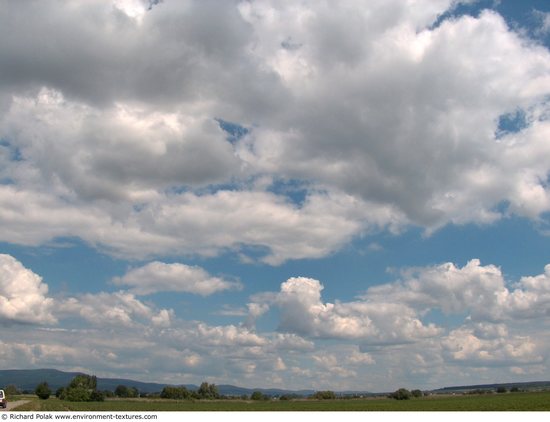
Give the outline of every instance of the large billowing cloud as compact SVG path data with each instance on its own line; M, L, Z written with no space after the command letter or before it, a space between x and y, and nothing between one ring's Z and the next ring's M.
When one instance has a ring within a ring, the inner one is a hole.
M386 11L396 12L396 4L405 7L405 2L388 2L372 9L323 7L297 6L291 18L287 8L255 2L250 5L249 20L273 37L285 32L291 35L296 48L271 50L270 57L276 57L274 65L292 84L296 108L291 107L277 126L259 127L249 145L254 151L247 156L251 164L267 171L282 172L290 176L314 179L366 198L396 205L412 220L431 227L450 221L491 221L499 217L493 207L506 200L514 212L533 217L548 209L549 200L545 182L549 168L540 158L548 152L545 95L549 88L547 51L510 31L501 17L491 12L482 13L478 18L466 17L445 21L434 29L421 28L410 12L422 10L426 5L421 2L377 25L368 25ZM526 127L519 133L498 133L498 121L503 115L520 115Z
M43 282L41 277L25 267L18 261L10 255L0 254L0 322L38 324L50 324L55 322L55 318L52 313L54 304L53 299L48 297L48 286Z
M466 314L474 321L487 321L524 320L549 317L548 308L550 304L550 287L549 266L545 266L545 273L534 277L522 277L519 283L508 287L500 268L492 265L482 266L479 260L473 259L460 269L450 262L438 266L407 270L403 273L404 281L399 283L372 287L367 292L363 299L370 301L388 300L406 304L420 311L436 308L447 314Z
M432 324L425 326L417 317L412 309L401 304L381 301L374 303L363 302L335 303L323 303L320 298L323 287L318 280L303 278L292 278L282 284L280 292L270 299L279 309L281 314L280 330L292 332L316 338L328 338L353 339L370 343L400 343L414 341L421 338L436 336L440 330Z
M548 295L550 284L547 265L544 274L532 277L524 277L513 286L508 286L499 268L492 265L482 266L479 260L472 260L461 268L449 263L436 266L407 270L401 275L405 280L369 288L366 293L353 302L323 303L321 296L323 287L319 281L306 278L292 278L283 283L279 292L254 295L250 308L249 325L272 307L277 307L280 316L279 331L298 334L306 338L352 341L361 346L362 350L381 350L404 344L414 348L414 344L423 345L438 354L439 358L454 364L470 366L521 364L533 365L544 361L546 340L541 331L550 317ZM427 322L429 312L440 312L463 322L457 328L450 330L446 327ZM365 362L373 358L367 356ZM263 312L254 312L261 308Z
M452 222L492 223L508 212L539 220L550 208L548 185L548 108L550 53L511 28L495 12L436 20L458 3L450 1L390 1L333 3L252 1L218 3L192 0L184 2L164 1L149 9L143 1L69 2L62 7L51 1L7 3L0 19L0 222L9 228L1 233L3 241L37 245L61 236L76 236L115 254L136 257L197 253L210 255L245 245L263 248L265 261L275 265L286 260L327 256L373 226L395 230L414 223L431 230ZM301 199L279 188L280 181L294 183L305 193ZM236 122L239 136L229 135L222 121ZM16 206L24 200L29 205L23 211Z

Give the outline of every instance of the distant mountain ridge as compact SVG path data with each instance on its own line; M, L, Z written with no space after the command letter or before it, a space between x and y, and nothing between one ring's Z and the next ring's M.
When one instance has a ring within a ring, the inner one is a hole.
M20 369L12 369L8 370L0 370L0 389L9 385L15 385L18 389L23 390L33 391L38 384L45 381L49 384L50 388L55 391L57 388L67 386L76 375L83 374L83 372L66 372L54 369L32 369L28 370ZM139 392L148 393L161 392L165 386L175 384L144 382L120 378L105 378L97 377L97 388L100 390L107 390L114 391L118 385L123 385L137 388ZM266 395L275 396L279 396L285 394L308 395L313 394L315 390L292 390L269 388L256 388L252 389L230 385L218 385L219 392L223 395L239 396L244 394L249 395L255 391L259 391ZM197 390L199 386L191 384L178 384L192 390Z
M520 382L498 383L488 384L470 385L458 386L446 387L435 390L433 390L434 393L457 392L479 390L495 390L502 387L507 389L516 388L523 390L546 389L550 389L550 381L535 381L531 382Z
M21 390L33 391L38 384L44 381L48 382L50 387L54 392L57 388L67 386L72 379L83 372L66 372L54 369L12 369L8 370L0 370L0 389L9 385L14 385ZM535 381L533 382L517 382L473 385L453 386L432 390L433 393L444 393L461 392L477 390L495 390L500 387L509 389L516 387L522 390L545 389L550 389L550 381ZM272 396L291 395L307 396L313 394L315 390L304 389L300 390L292 390L272 388L247 388L224 384L218 386L220 394L230 396L250 395L255 391L259 391L266 395ZM165 386L175 384L145 382L119 378L105 378L97 377L98 389L114 391L118 385L137 388L139 392L148 393L161 392ZM365 391L339 391L338 395L372 395L373 393ZM188 384L180 384L191 390L199 389L197 385Z

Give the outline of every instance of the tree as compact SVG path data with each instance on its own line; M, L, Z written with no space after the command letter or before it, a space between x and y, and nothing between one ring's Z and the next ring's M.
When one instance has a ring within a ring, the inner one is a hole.
M209 384L206 382L202 382L197 392L199 398L204 399L218 399L220 396L218 388L215 384Z
M411 391L411 395L416 398L422 397L423 395L422 391L418 389L416 389Z
M104 401L104 394L97 390L97 377L84 374L79 374L73 378L69 384L64 390L60 392L60 399L71 401Z
M128 387L124 385L118 385L115 390L114 395L121 398L135 398L139 396L139 393L136 387Z
M401 388L390 394L390 398L393 398L397 400L407 400L411 398L411 392L408 390L404 388Z
M128 387L127 387L124 385L118 385L115 389L114 393L116 397L124 398L128 397Z
M15 385L11 384L5 387L4 388L4 392L6 395L7 396L11 396L16 395L20 393L19 389Z
M268 399L268 397L259 391L255 391L251 394L250 399L252 400L259 401Z
M190 398L191 395L189 391L186 387L185 387L168 386L164 387L160 395L161 398L170 399L186 399Z
M98 390L93 390L90 394L90 399L89 401L97 402L101 402L104 401L105 397L104 393Z
M315 399L320 400L331 400L336 399L336 395L333 391L327 390L325 391L318 391L314 393L312 397Z
M297 394L284 394L279 397L279 400L285 401L297 399L303 397Z
M43 382L39 384L38 384L36 388L35 389L35 393L39 398L43 400L47 400L50 396L51 394L51 390L49 387L47 382Z
M61 398L64 400L75 402L86 402L91 401L91 391L82 387L70 387L65 389L63 396Z
M74 388L81 387L86 389L95 390L97 387L97 377L84 374L81 374L74 377L69 384L69 388Z
M498 393L505 393L507 392L507 388L502 386L500 387L498 387L496 391Z

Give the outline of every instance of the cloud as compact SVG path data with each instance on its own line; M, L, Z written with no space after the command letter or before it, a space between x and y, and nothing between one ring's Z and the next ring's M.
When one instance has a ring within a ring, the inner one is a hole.
M49 297L44 281L9 255L0 256L0 317L14 342L0 344L0 356L13 366L59 364L74 368L84 365L108 373L140 374L146 366L157 376L180 384L200 374L212 375L214 380L333 387L347 380L376 387L407 379L426 384L465 379L481 367L493 383L497 366L522 367L527 377L545 369L550 270L510 283L498 267L473 260L462 266L450 263L405 270L395 282L371 288L353 300L326 302L321 281L303 277L289 278L278 291L252 296L242 325L216 325L179 319L174 312L138 298L159 291L189 292L206 296L238 285L196 267L161 262L165 259L233 253L244 263L281 264L287 260L319 259L339 251L357 237L382 229L396 234L415 224L430 232L447 224L492 223L511 214L542 222L550 209L549 78L550 54L546 48L513 29L493 10L476 16L447 16L459 2L448 0L387 0L334 2L257 0L236 2L113 0L63 3L47 0L5 3L0 24L0 242L38 246L66 237L75 237L115 257L153 261L113 280L128 291L91 293L62 298ZM256 322L270 310L279 312L279 332L261 332ZM20 324L56 324L58 331L18 330ZM438 311L454 318L450 327L430 322ZM540 25L537 36L545 35L547 15L535 12ZM322 375L323 364L336 362L337 371ZM232 122L240 136L232 136L222 122ZM224 311L242 315L244 308L235 306ZM113 338L106 338L101 328L108 327Z
M363 209L364 204L347 195L318 192L310 194L302 205L296 205L284 197L267 192L222 190L211 194L199 194L188 192L171 194L149 203L133 205L129 203L108 204L103 202L96 204L84 204L77 200L62 200L48 193L20 189L12 185L0 185L0 222L8 228L0 236L5 241L28 245L38 245L62 236L77 236L119 257L141 258L163 254L212 256L228 250L238 250L244 245L251 245L266 251L261 261L276 265L290 259L319 258L336 251L363 228L362 215L373 214L373 227L384 226L392 217L392 211L377 207Z
M281 284L281 291L275 294L255 297L279 308L280 316L279 330L298 334L307 337L326 339L344 339L373 344L395 344L413 342L423 338L436 336L441 330L433 324L424 325L419 319L415 311L404 304L381 301L375 303L363 302L349 302L323 303L321 299L321 292L323 287L319 281L309 278L300 277L292 278Z
M418 1L412 6L396 1L326 5L308 1L297 4L262 1L217 4L206 2L162 2L152 7L140 1L90 2L61 7L48 1L9 5L0 19L0 75L0 162L0 222L8 228L2 235L3 241L36 245L64 236L76 236L115 255L137 258L193 254L213 255L247 246L266 249L262 261L277 265L289 259L325 257L374 227L396 232L413 223L431 231L449 223L492 223L509 213L540 220L550 208L548 151L548 106L550 53L509 28L496 12L437 20L457 4L451 1ZM288 192L273 193L277 181L297 180L306 191L304 204L296 205ZM219 121L230 121L247 128L243 136L230 142ZM501 117L519 113L525 122L512 130L500 128ZM27 34L48 33L47 45ZM262 186L253 182L266 177L275 182Z
M438 3L430 14L426 3L421 2L408 10L397 12L405 3L390 2L383 6L375 5L364 14L352 6L353 17L346 6L328 9L305 5L300 13L264 2L252 4L251 21L257 30L275 38L277 33L293 31L293 37L304 45L295 51L271 51L266 56L279 58L273 65L292 88L294 105L277 126L267 123L259 126L243 144L242 158L259 170L281 173L291 177L319 181L356 196L394 206L414 223L428 227L437 227L452 222L494 222L502 215L494 209L501 203L510 202L510 211L533 219L549 209L548 191L544 182L549 169L535 151L548 148L539 137L548 132L547 122L539 112L548 109L543 97L550 87L546 74L550 61L548 51L525 40L509 29L498 14L486 10L477 18L466 16L444 21L434 28L417 27L432 20L450 4ZM519 109L528 114L526 128L496 141L499 117ZM314 28L323 28L324 34L317 33ZM502 63L522 64L502 67ZM369 22L376 17L381 23ZM414 15L422 11L422 19ZM517 154L521 149L524 159Z
M500 313L498 308L499 302L498 298L504 296L507 292L501 270L493 265L482 266L479 260L471 260L463 268L457 268L453 263L447 263L432 267L425 267L406 270L403 274L404 281L370 288L362 298L373 301L388 300L406 304L418 310L424 310L436 308L447 314L460 314L470 310L473 319L497 318Z
M438 308L448 315L467 313L473 321L489 321L524 320L548 317L547 307L550 302L550 286L549 267L545 266L545 273L534 277L523 277L514 287L508 287L500 268L493 265L482 266L478 259L473 259L460 269L450 262L436 266L412 269L403 272L403 281L369 288L363 299L370 301L388 300L404 304L420 312Z
M56 322L56 318L53 316L54 300L48 297L48 286L43 282L41 277L25 267L12 256L4 254L0 254L0 321L11 323L42 324L51 324Z
M14 96L10 110L2 118L3 135L16 143L25 162L14 166L31 166L48 180L31 180L32 173L28 168L17 182L33 185L46 182L65 190L56 194L64 194L68 190L79 199L86 201L102 200L123 201L146 199L155 191L162 191L173 186L199 187L224 181L239 173L239 161L235 156L230 143L226 141L224 133L212 117L181 111L164 112L150 110L148 106L135 106L123 103L101 108L81 102L67 100L62 91L43 87L33 96Z
M550 305L550 265L546 265L544 269L544 273L536 276L528 276L522 277L515 287L506 297L506 303L512 318L524 319L546 318L550 317L549 307Z
M254 295L248 305L249 313L245 325L252 328L258 318L272 308L277 308L279 316L279 331L286 333L295 333L305 338L354 341L367 351L402 344L424 343L445 337L446 329L429 321L429 314L434 311L462 318L465 325L455 333L470 333L463 338L470 338L479 350L508 343L509 357L515 356L516 338L509 335L508 329L526 324L537 324L548 319L548 308L550 287L549 266L545 267L545 273L534 277L524 277L512 288L508 287L499 268L493 265L482 266L479 260L473 259L461 268L451 263L406 270L402 273L403 280L372 287L354 301L346 302L324 303L321 296L323 286L318 280L301 277L291 278L281 284L280 292L268 292ZM450 333L445 344L453 337Z
M369 354L367 353L363 353L359 351L355 350L348 356L347 360L350 364L357 365L371 365L376 363L375 359Z
M214 277L210 275L203 269L197 266L190 266L177 263L169 264L156 261L141 267L131 269L123 277L117 277L113 279L114 284L129 287L133 293L140 295L146 295L157 292L165 291L194 293L199 295L206 296L225 290L242 288L242 284L235 282L231 282L218 277Z
M459 329L451 331L447 337L443 339L442 343L445 352L452 361L461 362L469 366L474 366L509 365L511 361L517 364L533 364L543 362L544 358L539 351L536 343L528 336L501 336L490 339L481 338L476 336L472 330L465 328L459 328Z
M540 36L541 35L543 36L548 34L550 31L550 13L534 9L532 13L535 19L539 21L539 27L535 29L535 33Z
M221 309L215 312L216 316L217 315L232 317L243 317L247 316L247 312L245 308L243 307L235 307L231 305L225 304L223 305L222 305Z
M121 376L143 379L143 367L148 368L146 379L177 383L195 383L207 377L211 382L222 383L230 379L243 386L283 386L291 384L299 388L369 389L379 391L400 385L433 388L471 380L475 371L476 379L489 382L502 376L502 368L514 368L515 376L526 380L547 374L545 363L548 358L547 309L548 265L543 274L522 277L516 284L505 284L498 267L473 260L462 267L448 264L404 270L401 280L370 289L355 301L327 303L322 300L323 285L317 280L297 276L284 282L278 292L264 292L253 296L247 307L254 318L259 318L271 309L276 309L280 318L278 331L260 330L252 324L213 325L203 321L187 321L179 318L173 310L156 307L154 303L144 302L128 291L91 293L67 298L53 298L51 313L58 322L55 328L37 327L24 330L13 324L3 327L10 343L0 342L0 356L7 365L38 367L52 366L69 370L82 370L106 376L115 372ZM444 308L451 315L458 315L463 319L439 326L430 323L430 310ZM2 255L5 264L29 276L14 259Z
M173 310L161 309L158 312L150 306L137 299L133 294L122 291L112 293L102 292L95 294L88 293L62 300L58 300L58 307L57 312L61 318L73 318L78 317L95 327L119 327L154 326L165 327L171 325L171 321L175 316Z

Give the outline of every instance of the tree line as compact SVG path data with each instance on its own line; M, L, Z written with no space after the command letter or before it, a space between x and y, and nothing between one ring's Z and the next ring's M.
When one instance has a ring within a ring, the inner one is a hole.
M160 393L140 393L137 388L118 384L114 391L105 390L100 392L97 388L97 380L96 376L81 374L74 377L67 386L59 388L55 391L55 396L61 400L74 401L102 401L106 398L116 397L121 398L155 397L164 399L183 400L237 399L258 401L275 399L282 400L288 400L309 398L315 400L332 400L342 398L355 398L360 396L352 395L340 395L330 390L317 391L309 396L302 396L294 394L286 394L276 397L272 397L259 391L255 391L249 395L245 394L237 397L229 397L221 395L217 385L206 382L201 383L197 390L188 389L184 386L165 386ZM410 390L401 388L386 396L398 400L407 400L421 397L425 395L420 389ZM47 382L43 382L36 386L34 393L41 399L46 400L53 394ZM9 396L21 393L15 385L4 386L5 393ZM478 394L490 392L485 390L473 390L467 394ZM509 392L506 388L501 387L495 391L501 393ZM509 391L513 392L520 391L516 386Z
M74 377L66 387L61 387L56 390L55 395L57 399L78 402L104 401L105 397L134 398L148 396L147 394L141 393L134 387L122 385L118 385L114 391L99 391L97 388L97 380L96 376L82 374ZM216 385L203 382L197 390L189 390L185 387L173 386L165 386L160 394L157 393L158 397L169 399L217 399L222 398ZM44 381L36 386L34 392L41 400L47 400L52 395L52 391L47 382ZM19 393L15 386L8 386L7 389L11 395Z

